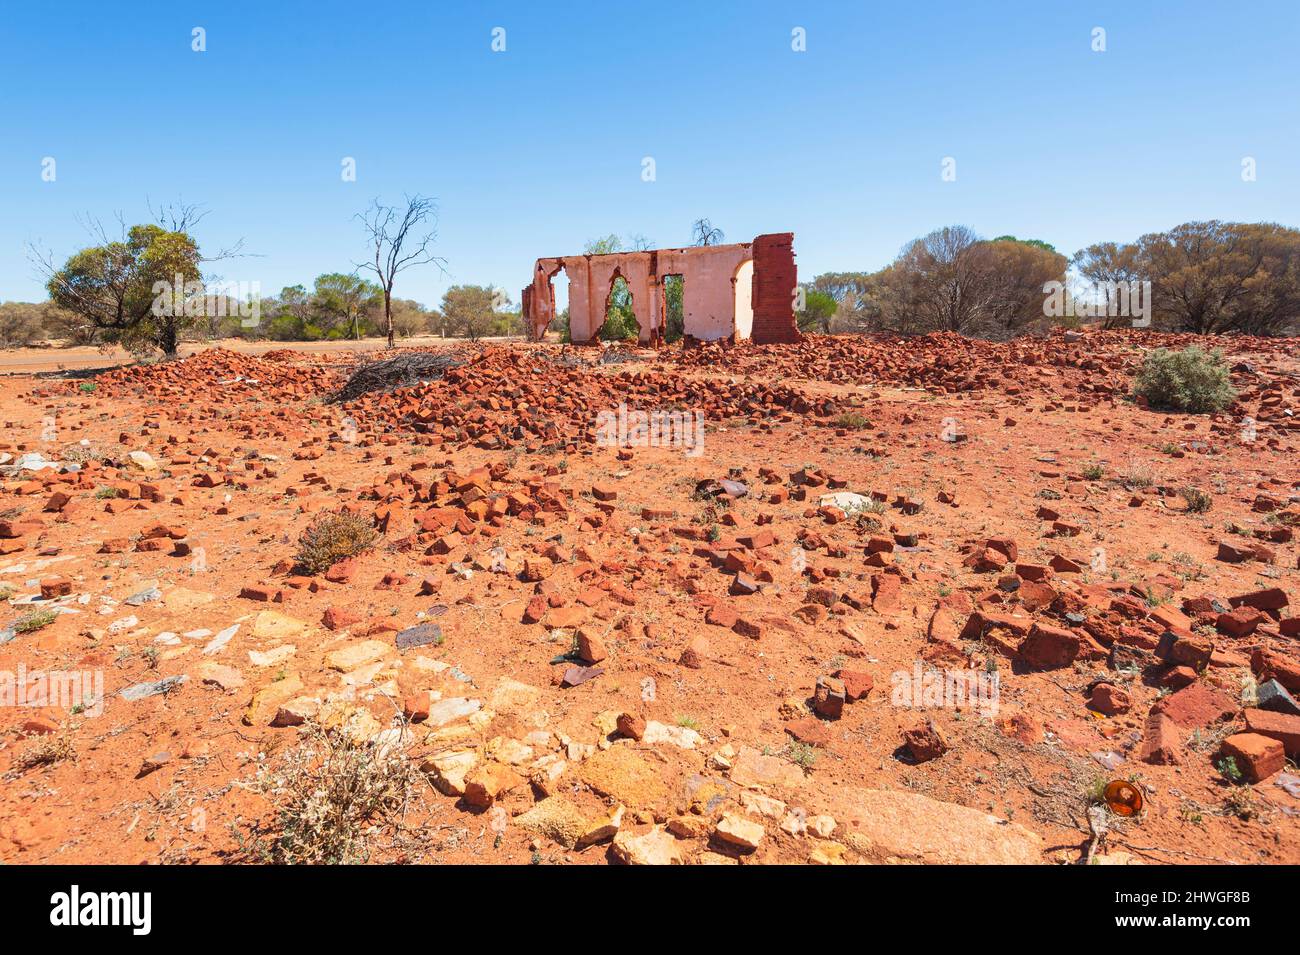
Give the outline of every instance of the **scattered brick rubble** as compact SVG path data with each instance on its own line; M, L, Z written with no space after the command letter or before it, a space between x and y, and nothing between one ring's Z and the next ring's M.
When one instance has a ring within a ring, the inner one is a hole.
M610 364L552 345L469 347L439 380L330 404L358 360L279 349L259 357L215 349L181 361L106 371L93 382L10 379L0 391L0 581L8 604L0 621L0 671L23 675L25 694L49 672L101 674L101 696L0 708L0 861L219 861L237 850L230 829L276 818L273 803L247 783L312 725L406 753L431 784L408 824L430 823L446 836L390 844L391 860L633 863L1076 862L1099 785L1120 778L1140 784L1148 807L1097 857L1104 861L1300 862L1300 619L1296 607L1300 363L1290 342L1225 337L1239 403L1219 416L1151 413L1124 398L1143 343L1180 344L1181 338L1106 331L993 344L939 334L910 339L809 336L797 344L637 350ZM315 516L340 509L360 514L380 533L376 546L312 575L295 564L297 537ZM602 442L599 415L621 409L698 414L705 425L703 450ZM29 767L20 754L62 738L64 756ZM1189 486L1213 494L1208 513L1188 506ZM42 610L54 619L31 629L21 623Z

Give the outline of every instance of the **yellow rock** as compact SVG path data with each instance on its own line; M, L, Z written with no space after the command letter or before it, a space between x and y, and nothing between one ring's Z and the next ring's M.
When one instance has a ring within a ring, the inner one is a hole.
M541 697L542 689L508 678L502 678L493 692L488 704L489 708L499 713L510 715L530 708Z
M164 594L163 602L167 610L172 613L188 613L210 603L215 599L215 595L211 593L201 592L181 587L177 587Z
M260 667L269 667L279 665L295 655L297 651L297 647L289 644L283 644L266 651L249 650L248 654L249 660L252 665Z
M472 751L465 750L442 753L428 758L421 764L421 769L432 777L433 784L441 792L449 796L462 796L465 791L465 777L478 765L478 756Z
M299 674L291 673L281 680L272 683L254 693L243 719L244 724L252 726L264 726L269 724L275 716L280 705L301 694L304 686Z
M279 706L271 725L278 727L296 726L304 724L307 720L313 718L319 713L320 703L312 697L297 697Z
M253 623L253 637L265 639L275 638L282 639L290 639L300 636L308 631L311 627L307 622L279 612L274 610L264 610L258 614Z
M620 830L625 811L623 806L618 805L603 817L590 824L577 842L577 847L582 848L612 839L617 835Z
M726 855L709 850L701 852L694 860L692 864L697 865L739 865L738 859Z
M842 865L846 864L843 857L848 847L836 842L824 841L814 844L807 861L811 864L822 865Z
M621 711L619 710L607 710L597 714L592 723L598 730L602 736L608 736L614 733L617 728L617 721Z
M566 848L573 848L591 827L585 815L573 804L561 796L553 796L536 803L530 810L512 819L513 824L528 832L546 837Z
M624 804L640 808L666 807L671 798L661 766L651 764L628 746L619 746L594 754L582 762L579 772L581 780L598 793Z
M620 831L613 841L613 850L616 857L625 864L636 865L676 865L685 863L687 854L686 849L674 836L661 826L655 826L650 831L640 835L636 835L626 830Z
M381 658L396 650L385 643L377 640L367 640L345 646L326 655L325 662L328 667L344 673Z
M723 816L716 829L715 833L720 839L743 850L754 850L760 845L765 835L764 827L759 824L734 813L728 813Z
M319 712L319 721L324 729L342 732L356 742L368 742L380 733L383 728L379 722L368 709L345 702L338 702L326 706Z

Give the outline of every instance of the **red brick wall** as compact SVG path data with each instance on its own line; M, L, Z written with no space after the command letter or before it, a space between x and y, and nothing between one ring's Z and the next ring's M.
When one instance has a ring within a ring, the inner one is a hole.
M752 290L753 324L751 338L756 344L777 343L793 343L800 340L793 309L793 298L797 282L797 271L793 250L793 233L758 235L753 242L754 272Z

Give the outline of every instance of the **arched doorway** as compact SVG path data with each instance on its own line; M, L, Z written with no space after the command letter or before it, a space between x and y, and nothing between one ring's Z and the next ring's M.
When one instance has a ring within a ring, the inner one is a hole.
M569 293L570 283L567 271L562 262L549 277L548 286L550 294L551 312L552 317L547 329L559 331L563 341L568 341L570 337L569 330Z
M747 259L739 265L733 278L734 293L735 337L737 341L749 339L752 335L753 321L752 292L754 264L752 259Z
M636 317L633 306L633 296L629 285L619 269L614 270L605 304L605 318L597 334L598 338L608 341L637 340L640 336L640 324Z

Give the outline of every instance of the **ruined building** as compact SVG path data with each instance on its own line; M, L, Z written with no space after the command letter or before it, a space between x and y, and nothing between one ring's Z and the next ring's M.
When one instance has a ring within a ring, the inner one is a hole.
M661 343L666 325L665 278L682 276L684 333L695 340L750 339L756 343L791 343L800 339L793 311L797 280L792 233L758 235L752 242L698 247L543 258L536 261L532 284L522 291L523 310L532 338L539 339L556 315L553 279L563 269L569 280L570 339L575 343L594 343L605 320L615 281L621 277L629 286L641 344Z

